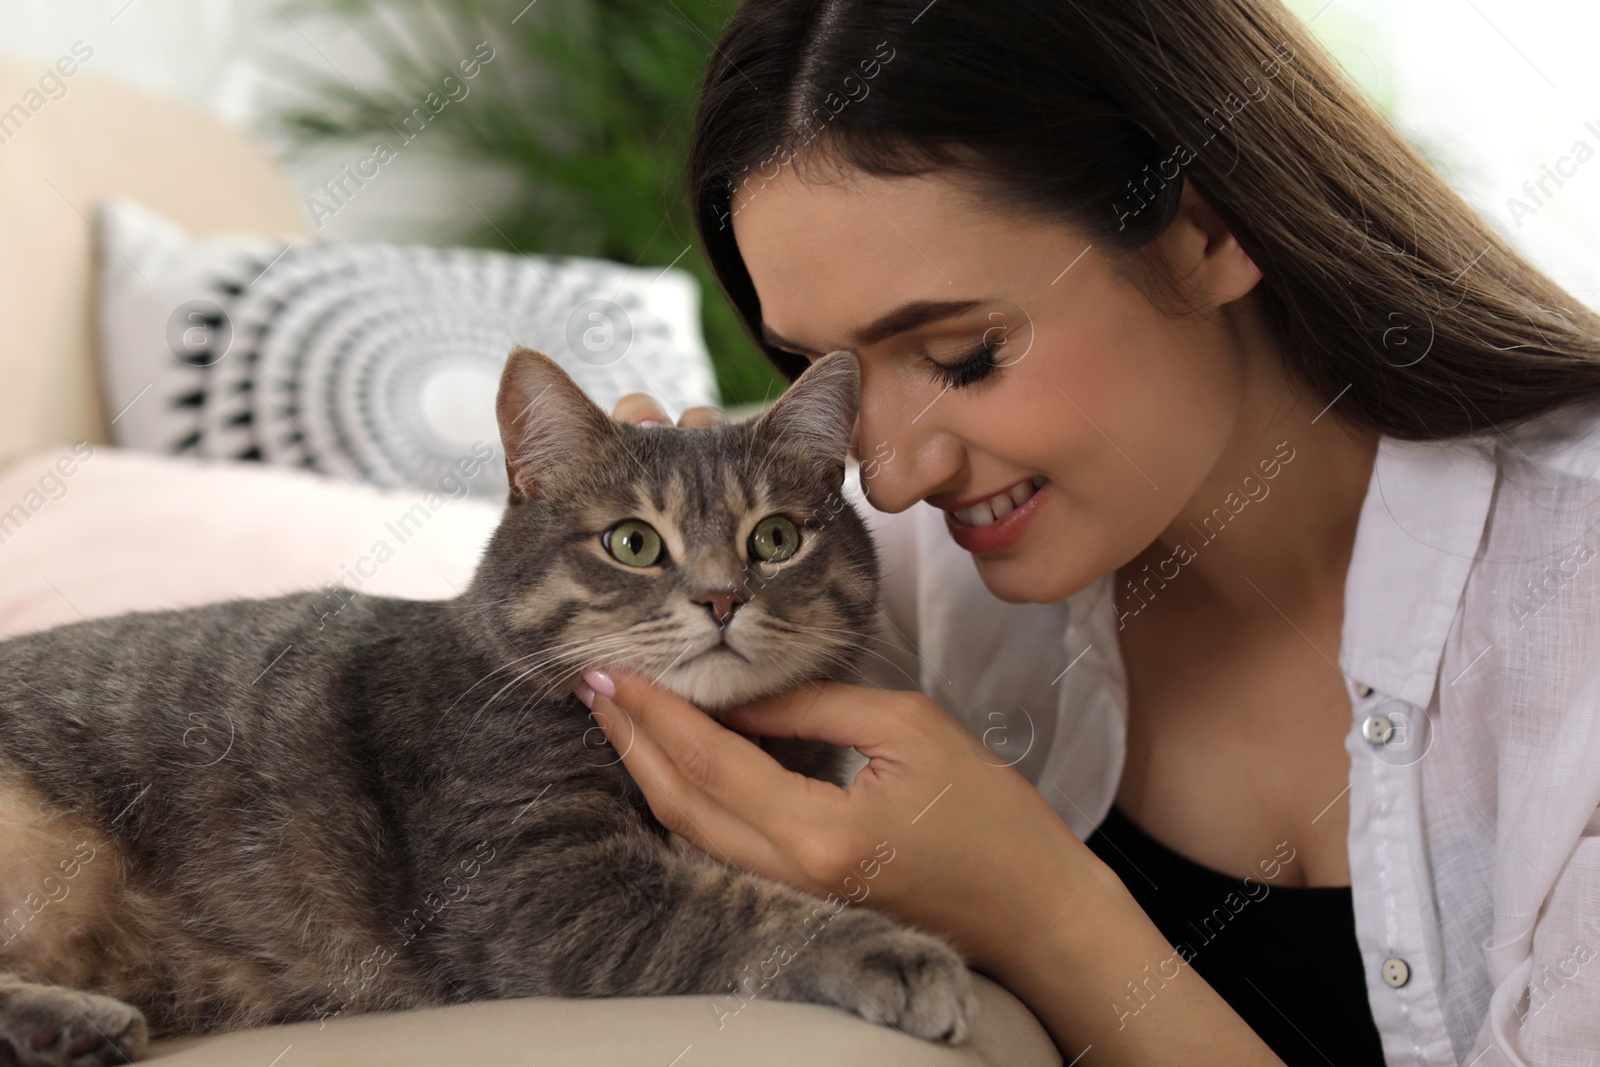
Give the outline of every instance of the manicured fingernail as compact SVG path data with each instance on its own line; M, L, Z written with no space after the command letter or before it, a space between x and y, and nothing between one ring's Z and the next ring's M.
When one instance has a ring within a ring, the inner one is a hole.
M642 426L662 426L666 425L663 421L654 419L647 419L641 420L635 425Z
M584 683L579 683L573 690L574 695L587 707L592 709L595 692L590 686Z
M583 679L594 691L608 698L614 698L616 690L613 679L606 673L597 669L591 669L583 672Z

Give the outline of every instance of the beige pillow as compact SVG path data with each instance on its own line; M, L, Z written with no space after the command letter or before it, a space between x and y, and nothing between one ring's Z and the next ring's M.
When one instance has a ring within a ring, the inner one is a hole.
M242 596L270 596L345 582L365 592L425 599L450 597L470 580L480 552L498 521L504 501L462 491L384 490L306 471L227 461L160 456L82 443L31 452L0 472L0 637L128 611L192 606Z
M200 234L226 229L304 237L309 225L282 178L261 148L206 114L179 101L154 96L100 77L92 39L64 48L57 60L0 55L0 105L13 118L0 129L0 205L6 225L0 256L0 378L0 463L41 445L109 439L91 340L91 284L95 235L89 221L95 203L111 193L129 194ZM51 93L40 92L40 80L49 76Z

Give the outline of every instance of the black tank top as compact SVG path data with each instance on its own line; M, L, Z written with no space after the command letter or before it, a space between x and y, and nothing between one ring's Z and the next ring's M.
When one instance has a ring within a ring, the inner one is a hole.
M1281 887L1261 876L1248 882L1200 865L1153 839L1114 805L1103 822L1085 842L1116 874L1170 943L1186 952L1192 966L1289 1067L1384 1067L1380 1036L1371 1016L1363 965L1356 939L1350 887ZM1161 978L1154 965L1137 992L1126 992L1117 1010L1125 1026L1137 1025L1138 1014L1159 1002ZM1165 966L1166 978L1176 975L1177 959Z

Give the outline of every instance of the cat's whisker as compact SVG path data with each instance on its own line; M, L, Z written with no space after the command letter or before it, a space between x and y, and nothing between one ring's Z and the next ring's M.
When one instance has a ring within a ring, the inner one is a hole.
M478 686L502 671L515 668L529 660L539 656L566 654L571 651L580 649L582 645L598 638L584 637L539 649L519 657L497 667L479 680L457 697L457 702ZM618 636L626 632L620 630L615 634L602 636ZM452 710L447 707L445 715ZM455 707L453 701L451 708Z
M893 642L874 634L863 634L848 630L837 628L808 626L787 621L763 620L774 628L793 634L838 635L844 645L856 653L863 653L881 661L898 671L915 685L920 685L919 680L911 676L903 667L875 649L854 645L863 635L893 646Z
M508 596L491 600L475 600L468 604L463 604L461 610L471 613L480 611L484 608L494 606L512 601L517 598Z
M758 476L755 480L758 484L767 482L771 466L777 459L778 453L776 449L769 448L766 456L758 470Z
M581 639L529 654L509 664L503 665L477 682L454 701L444 714L448 714L467 693L502 670L510 669L536 656L545 658L523 667L517 675L482 704L462 732L463 739L468 735L480 716L500 695L521 682L565 658L576 661L633 644L635 640L632 634L622 631L593 638Z
M645 655L652 650L646 649L637 649L637 642L631 639L635 636L629 631L630 643L635 644L638 654L630 658L630 662L616 662L614 666L640 670L654 678L659 672L651 672L645 661L655 658ZM558 678L547 683L529 699L518 713L519 717L525 713L528 707L537 706L559 690L562 686L563 679ZM524 672L512 685L529 677L531 672ZM683 650L680 650L674 660L681 657Z
M825 632L838 634L852 641L865 637L885 643L894 643L878 634L840 627L817 626L813 624L801 623L785 619L773 619L772 621L783 626L817 632Z
M836 667L842 670L854 669L854 656L864 653L882 661L902 675L915 687L920 686L920 681L913 677L898 664L872 649L834 644L810 644L796 641L791 647L805 653L807 658L825 667Z
M868 633L842 628L808 626L804 624L798 624L783 620L770 620L773 624L784 628L789 632L806 632L832 634L837 634L845 644L853 645L864 638L894 647L898 647L892 640L875 633ZM872 654L878 654L872 650L862 649Z
M552 666L563 661L579 663L594 656L637 643L637 636L628 631L618 631L550 648L535 654L543 657L530 664L525 662L528 657L524 657L518 678L507 684L500 692L531 675L545 671Z
M543 650L527 654L495 668L478 680L457 696L445 710L439 714L423 743L429 743L440 726L460 702L474 689L502 671L515 668L519 664L535 656L543 654Z

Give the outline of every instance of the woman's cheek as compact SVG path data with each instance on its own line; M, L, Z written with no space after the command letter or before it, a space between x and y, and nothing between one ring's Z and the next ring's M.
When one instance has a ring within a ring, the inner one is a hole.
M1119 369L1120 357L1096 337L1042 331L1027 360L1001 374L1016 370L1007 392L1005 410L990 416L996 433L1004 433L1010 447L997 453L1024 467L1041 470L1062 487L1099 495L1114 486L1124 473L1134 474L1110 442L1125 450L1148 415L1148 405L1141 400L1138 380Z
M1104 435L1101 441L1126 489L1126 500L1117 502L1146 513L1138 537L1163 513L1162 528L1210 470L1231 436L1244 385L1224 345L1225 333L1164 316L1142 296L1115 286L1106 293L1091 327L1083 331L1077 343L1089 356L1073 362L1073 383L1084 399L1072 398Z
M1060 342L1046 349L1044 332L1033 354L1040 356L1029 375L1018 376L1014 413L1005 432L1026 451L1006 453L1022 465L1043 470L1052 481L1054 494L1023 573L985 576L1039 596L1048 584L1055 596L1066 596L1129 559L1168 526L1188 495L1180 490L1196 478L1194 448L1213 449L1207 430L1205 386L1169 364L1171 341L1139 316L1108 300L1093 329L1064 326L1053 332Z
M1077 352L1059 356L1041 340L1025 363L1011 369L1021 372L990 394L991 402L972 414L982 423L963 432L967 439L1014 468L1044 473L1050 480L1049 497L1024 536L1025 551L1000 557L974 556L981 577L995 595L1009 602L1050 601L1066 598L1123 561L1129 494L1137 490L1149 497L1149 484L1128 485L1127 477L1139 477L1096 427L1103 419L1116 420L1112 403L1117 382L1101 367L1077 358ZM1127 435L1121 426L1113 434Z

